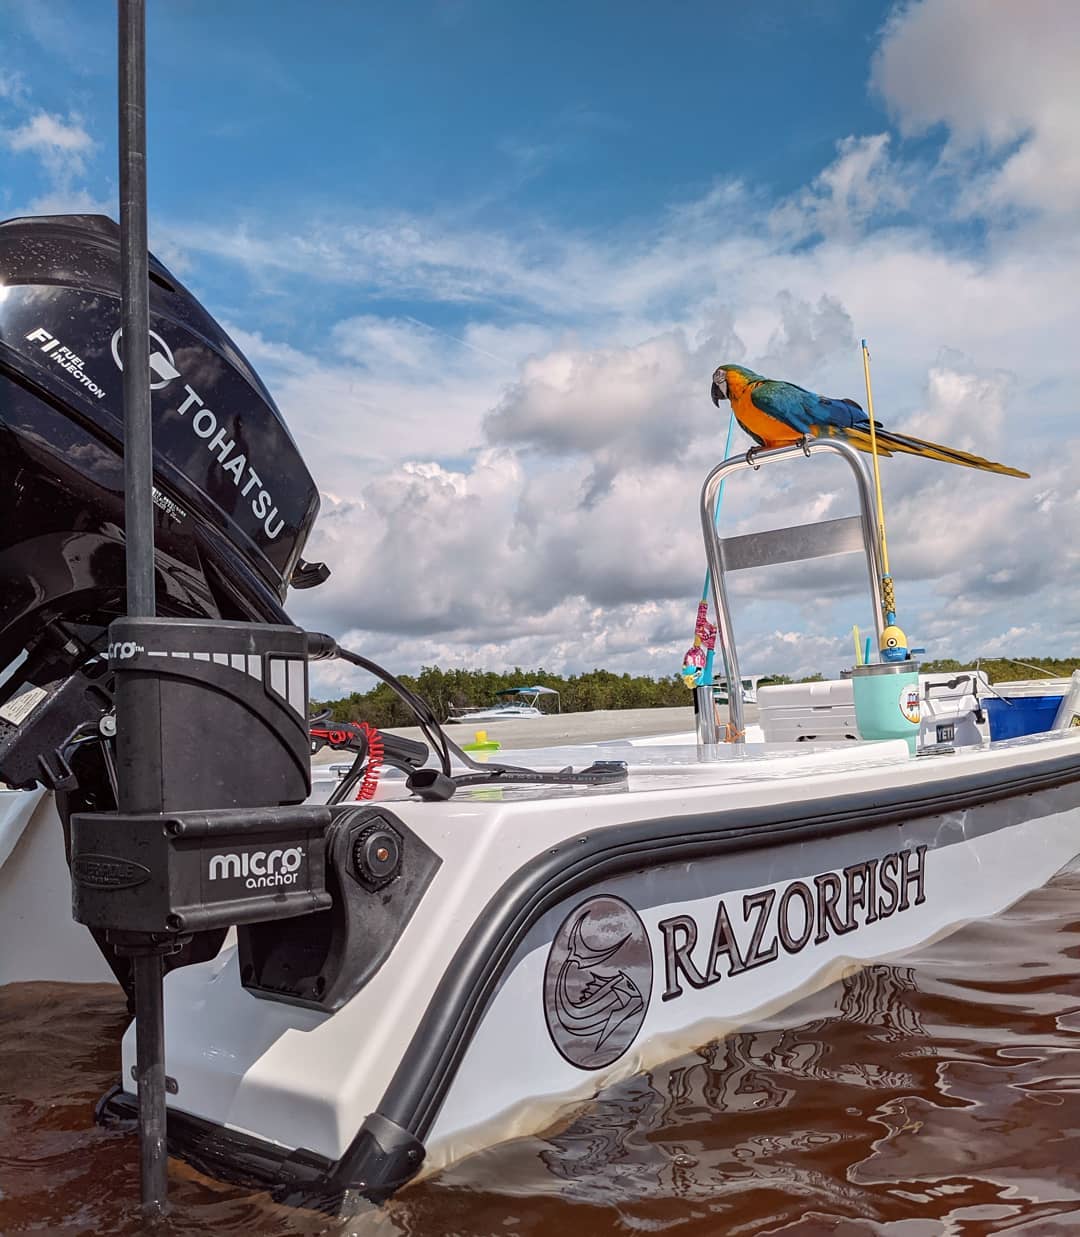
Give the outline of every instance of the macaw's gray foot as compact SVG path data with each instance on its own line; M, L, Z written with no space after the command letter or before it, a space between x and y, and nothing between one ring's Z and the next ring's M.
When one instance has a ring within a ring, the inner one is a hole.
M807 435L802 438L800 444L806 457L809 458L811 454L811 446L813 439Z
M745 457L747 465L756 470L760 470L760 465L756 463L756 457L758 453L762 448L759 446L754 446L747 451Z

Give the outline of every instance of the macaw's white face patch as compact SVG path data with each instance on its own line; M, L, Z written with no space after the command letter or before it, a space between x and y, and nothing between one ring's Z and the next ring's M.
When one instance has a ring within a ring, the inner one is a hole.
M544 1010L548 1029L557 1050L571 1063L583 1069L600 1069L618 1059L631 1046L645 1018L652 987L652 955L646 929L636 912L620 898L601 894L578 905L563 921L551 945L544 978Z

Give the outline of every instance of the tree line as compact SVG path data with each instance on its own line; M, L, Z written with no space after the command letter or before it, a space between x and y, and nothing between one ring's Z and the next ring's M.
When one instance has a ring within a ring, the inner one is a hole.
M441 721L454 709L492 706L496 701L496 693L506 688L538 685L558 691L563 712L690 706L692 696L677 674L662 678L616 673L599 669L567 677L540 669L528 670L517 667L510 671L448 670L426 665L417 676L400 675L401 682L426 700ZM364 720L379 728L407 726L416 723L410 711L386 684L380 683L366 693L355 692L340 699L312 703L312 711L330 709L334 721ZM541 699L540 708L555 710L550 697ZM782 675L761 683L793 681ZM822 679L817 675L803 682Z
M677 675L659 679L643 676L620 675L599 669L577 675L561 676L542 669L515 669L503 672L458 669L444 670L436 666L424 666L417 676L400 675L401 682L426 700L441 721L454 709L492 706L496 701L496 693L505 688L541 685L558 691L563 712L681 706L691 704L690 694ZM333 720L365 720L379 728L415 725L412 714L387 685L379 683L370 691L312 705L313 710L330 708ZM552 696L540 700L540 708L555 710Z
M424 666L417 676L399 676L406 686L427 700L441 721L450 714L452 706L456 709L493 705L497 692L505 688L538 685L558 690L563 712L689 706L692 698L677 674L661 678L616 673L599 669L567 677L541 669L527 670L519 667L503 672L458 669L444 670L436 666ZM354 692L340 699L312 703L313 712L328 709L335 721L364 720L381 729L415 725L414 716L386 684L380 683L367 693ZM1027 677L1040 678L1035 670L1024 668L1023 663L1007 659L981 659L977 665L995 682ZM1058 677L1067 677L1080 666L1080 658L1029 658L1022 661L1043 668ZM946 659L921 663L923 673L947 673L975 669L977 662ZM796 682L782 674L760 679L760 686ZM820 672L797 682L822 681ZM540 708L552 707L544 697Z

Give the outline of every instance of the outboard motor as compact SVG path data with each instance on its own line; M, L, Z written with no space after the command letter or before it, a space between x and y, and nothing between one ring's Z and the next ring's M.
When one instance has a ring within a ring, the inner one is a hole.
M149 357L152 436L154 614L129 606L125 497L120 229L101 216L57 216L0 222L0 781L21 789L41 785L56 792L72 877L72 914L89 928L136 1010L143 1200L154 1211L165 1205L165 1107L162 972L215 956L230 926L238 929L242 984L257 997L331 1011L344 1004L379 966L437 870L439 859L392 814L376 805L311 803L308 660L344 654L328 636L310 635L291 624L282 606L289 587L312 587L330 573L300 556L319 507L317 489L272 399L232 340L164 266L149 257ZM385 1123L358 1133L352 1154L312 1186L312 1196L337 1198L354 1180L405 1180L420 1167L416 1140ZM418 772L429 754L426 745L386 738L385 759Z
M319 506L318 491L271 397L241 352L192 295L161 263L149 258L150 377L154 438L153 474L156 610L168 641L136 631L109 646L108 625L126 613L122 371L119 228L104 216L72 215L9 220L0 229L0 780L18 788L42 784L56 792L66 833L73 811L113 811L117 805L114 695L117 665L131 668L134 694L153 692L162 727L140 741L168 740L162 786L139 789L140 803L175 808L300 804L310 791L306 706L306 647L281 607L289 586L307 587L326 579L328 569L300 558ZM223 699L233 698L235 734L264 772L257 786L245 785L235 763L215 769L206 744L183 744L208 719L193 703L193 676L228 665ZM224 933L193 931L168 965L212 956ZM130 996L130 967L100 930L94 935ZM223 634L212 647L189 627L224 619ZM140 761L121 736L119 758L138 786ZM149 689L146 660L160 671Z
M101 625L124 612L122 337L120 318L119 229L108 217L85 215L15 219L0 224L0 473L5 517L0 528L0 667L53 623ZM160 263L150 258L151 391L154 439L158 612L164 615L281 621L288 586L306 587L327 577L326 568L306 566L299 557L319 509L318 492L277 408L245 357L187 289Z

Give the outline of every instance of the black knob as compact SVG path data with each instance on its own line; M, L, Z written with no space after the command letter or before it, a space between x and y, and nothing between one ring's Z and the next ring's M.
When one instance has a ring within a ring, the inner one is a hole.
M377 828L359 837L354 846L353 856L356 869L361 879L374 884L380 884L392 878L400 868L402 854L400 838L389 829Z

